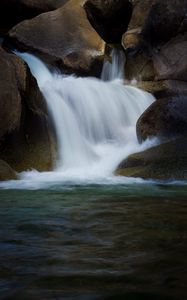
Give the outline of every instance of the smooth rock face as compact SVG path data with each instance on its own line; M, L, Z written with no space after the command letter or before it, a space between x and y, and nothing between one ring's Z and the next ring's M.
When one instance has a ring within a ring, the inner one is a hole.
M100 73L105 49L105 44L90 24L87 18L85 11L83 7L84 1L70 0L63 6L60 9L40 15L32 20L25 21L19 24L10 31L8 35L8 42L18 48L19 50L33 53L37 55L49 65L55 67L62 69L67 72L80 74L95 75Z
M156 71L158 81L159 80L164 80L169 79L183 81L187 81L187 32L182 34L180 34L173 38L168 42L161 47L160 50L155 51L153 58L154 62L154 67Z
M131 17L132 11L132 3L128 0L105 0L107 1L99 0L88 0L85 4L85 8L89 20L92 25L104 40L108 43L120 43L122 35L126 30Z
M171 138L175 136L183 135L183 134L187 133L187 95L181 95L179 96L171 97L159 100L153 103L143 114L139 119L137 123L137 135L140 142L144 141L148 138L154 137L154 136L162 138Z
M17 179L17 176L15 171L4 161L0 159L0 181L13 180Z
M21 115L21 97L17 82L16 75L15 65L11 61L13 56L6 54L0 47L0 138L7 133L19 127ZM20 66L20 70L23 67L18 59L17 61Z
M126 51L126 79L128 80L137 79L139 86L157 95L164 97L169 94L172 95L177 94L179 90L183 95L187 88L187 61L186 57L187 49L187 2L184 0L168 0L164 1L160 0L149 0L145 1L135 0L133 3L133 13L127 32L123 35L122 44Z
M142 46L143 39L142 34L145 24L146 21L149 15L152 5L153 4L155 0L143 0L145 1L139 0L134 0L133 2L132 0L133 7L132 16L130 20L130 22L128 26L128 29L124 34L122 38L122 44L124 48L125 49L129 51L133 51L133 50Z
M38 170L51 170L54 161L55 153L55 139L48 115L45 102L36 82L25 63L19 58L14 55L6 52L0 47L0 130L0 158L6 161L13 168L17 171L21 171L34 168Z
M58 8L67 2L69 0L44 0L46 1L40 0L1 0L0 3L0 35L4 35L5 34L14 26L24 20L33 18L38 15L42 13L57 9Z
M153 147L145 151L131 155L121 163L117 169L116 174L129 177L139 177L145 179L152 179L165 180L169 179L174 180L187 180L187 137L185 137L171 141L170 142Z
M143 31L143 35L145 40L147 39L149 43L153 45L157 45L164 44L177 35L183 33L187 31L187 4L186 0L154 0L152 5L147 19L144 25Z

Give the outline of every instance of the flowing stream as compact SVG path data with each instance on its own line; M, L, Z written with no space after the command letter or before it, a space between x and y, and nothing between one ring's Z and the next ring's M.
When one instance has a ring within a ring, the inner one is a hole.
M120 162L130 154L145 148L147 144L140 146L137 141L136 134L136 122L139 117L154 100L152 95L132 86L123 85L123 77L124 57L122 52L118 50L112 50L112 62L105 61L100 79L89 77L85 78L72 76L68 76L49 71L42 61L30 54L24 53L16 53L26 61L35 77L42 92L45 98L55 126L57 135L59 153L55 168L53 172L49 172L39 173L35 171L22 173L21 179L34 185L40 182L65 182L70 181L82 183L110 181L114 182L122 180L113 176L113 173Z

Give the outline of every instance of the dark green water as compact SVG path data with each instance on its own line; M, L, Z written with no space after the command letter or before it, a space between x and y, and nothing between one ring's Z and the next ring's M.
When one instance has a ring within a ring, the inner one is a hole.
M26 190L0 190L0 299L16 299L20 300L41 299L75 299L86 300L90 299L115 300L150 300L187 299L187 186L141 185L110 186L69 187L65 190L59 188L57 189L32 191Z

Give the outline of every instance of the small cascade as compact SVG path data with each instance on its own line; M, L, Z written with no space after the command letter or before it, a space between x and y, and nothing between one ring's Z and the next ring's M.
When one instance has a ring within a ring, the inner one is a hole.
M101 75L101 80L106 81L111 81L116 79L120 80L118 79L124 80L124 73L125 59L125 55L123 51L114 48L111 52L111 61L107 60L104 62L103 69Z
M102 74L101 79L59 75L55 73L51 73L44 64L37 58L29 54L23 53L18 53L28 64L33 74L36 78L39 86L47 102L48 107L54 122L57 134L59 149L59 158L56 164L56 168L55 172L69 172L78 176L82 173L86 176L110 176L120 161L126 156L133 152L137 151L139 147L136 136L136 123L138 118L144 111L154 100L153 96L141 90L131 86L122 85L124 61L123 53L113 49L112 56L112 63L105 62Z

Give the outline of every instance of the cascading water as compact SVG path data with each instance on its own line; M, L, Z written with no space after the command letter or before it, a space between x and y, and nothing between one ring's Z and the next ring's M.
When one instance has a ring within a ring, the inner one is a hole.
M59 149L59 158L56 164L55 170L49 174L41 173L43 180L63 180L67 179L71 180L75 179L94 180L100 178L105 178L112 175L119 162L129 154L142 149L138 144L135 129L137 119L143 112L154 100L153 96L134 87L124 85L122 81L123 73L124 58L122 53L114 50L112 54L113 58L113 63L105 62L103 69L101 80L94 78L84 78L72 76L67 76L51 73L43 63L37 58L29 54L23 53L18 53L28 64L33 74L36 78L39 86L47 102L48 107L54 122L57 134ZM32 177L31 172L23 175L28 178Z

